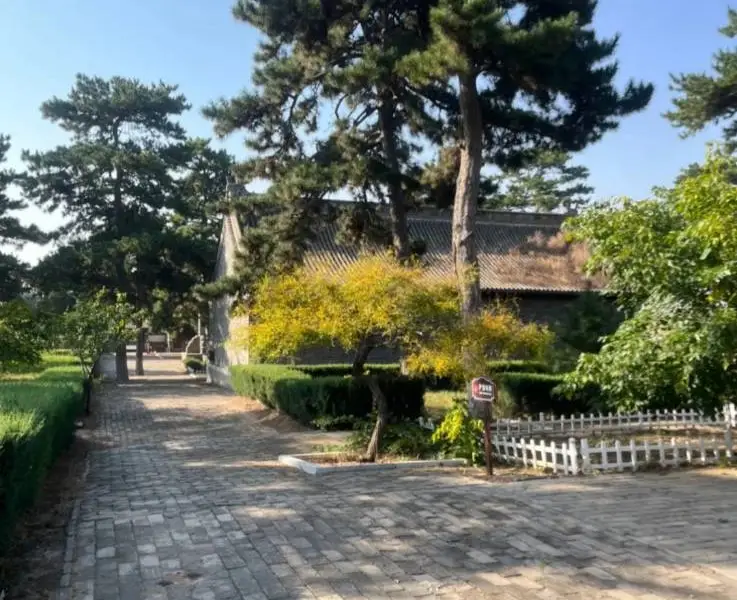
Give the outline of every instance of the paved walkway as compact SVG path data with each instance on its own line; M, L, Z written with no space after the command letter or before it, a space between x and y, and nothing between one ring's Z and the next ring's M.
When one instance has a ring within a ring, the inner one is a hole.
M279 434L256 424L234 409L233 397L185 378L171 381L161 369L154 377L105 390L84 494L70 527L64 575L58 597L106 600L270 598L492 598L496 600L613 599L734 599L737 595L737 480L707 472L534 481L500 485L438 472L326 476L318 480L281 466L273 460L279 452L307 450L305 434Z

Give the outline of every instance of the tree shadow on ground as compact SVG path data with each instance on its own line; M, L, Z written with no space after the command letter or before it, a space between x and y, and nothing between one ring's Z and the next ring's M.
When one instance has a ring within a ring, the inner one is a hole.
M558 598L651 598L722 600L734 597L729 577L736 577L737 497L733 480L709 479L687 473L559 479L500 484L464 477L452 471L345 473L315 478L276 463L277 454L309 451L310 432L278 432L227 406L224 392L195 383L162 381L109 388L101 405L95 438L101 442L90 454L90 471L81 506L71 581L104 581L102 575L83 558L106 542L114 546L116 565L133 565L117 591L142 595L158 591L228 598L260 593L265 598L302 598L306 588L313 596L369 597ZM161 564L150 568L139 562L145 545L154 545Z

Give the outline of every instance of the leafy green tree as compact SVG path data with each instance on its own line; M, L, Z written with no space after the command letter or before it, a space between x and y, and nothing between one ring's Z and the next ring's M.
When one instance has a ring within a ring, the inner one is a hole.
M622 93L613 86L618 64L611 60L617 48L617 38L598 40L592 27L596 1L590 0L540 2L536 0L439 0L430 15L432 38L429 47L404 59L404 73L418 83L451 82L458 88L460 130L455 139L460 148L460 161L455 192L453 222L453 251L463 313L468 319L480 310L481 300L474 226L484 163L503 168L525 165L531 154L541 151L574 152L597 140L607 131L615 128L621 118L647 106L653 91L653 86L629 82Z
M31 310L26 303L20 300L0 303L0 370L4 371L22 366L38 364L41 360L42 340L41 332Z
M56 232L67 243L36 269L36 281L45 282L42 291L59 291L60 285L85 296L101 286L124 294L136 310L138 321L136 373L143 374L144 326L182 300L194 283L198 283L211 268L216 246L212 213L203 209L209 195L224 189L225 173L230 165L227 155L210 150L204 140L188 140L177 118L190 107L175 86L159 83L147 85L133 79L115 77L108 79L78 75L68 98L53 98L42 105L42 115L71 134L70 144L45 152L24 152L28 170L24 183L26 198L49 210L60 208L69 221ZM123 343L118 349L120 361L125 351ZM57 276L48 280L46 275L56 272Z
M666 118L675 126L681 129L684 136L693 135L713 123L724 123L724 137L732 151L737 135L737 122L734 118L737 113L737 99L734 94L737 87L737 48L721 49L714 54L712 61L713 74L697 73L671 75L671 90L677 94L673 101L674 109L664 114ZM719 32L732 41L737 35L737 10L728 9L728 24Z
M125 340L127 330L134 320L134 313L124 294L118 293L112 301L108 292L102 288L94 296L80 301L71 309L64 313L61 326L63 345L74 353L79 360L85 379L85 390L86 410L89 415L91 390L91 384L95 366L107 346Z
M608 278L608 287L615 295L627 318L615 333L606 337L599 354L583 354L569 383L573 390L592 384L599 384L611 409L694 407L709 410L733 397L737 354L737 189L733 184L734 160L724 153L712 153L696 175L680 179L672 189L659 191L656 199L640 202L612 202L592 209L571 221L569 228L573 238L587 243L592 256L587 268L594 273L604 273Z
M41 243L46 241L46 235L34 225L28 226L22 225L19 220L13 213L26 208L26 203L21 200L11 198L8 194L10 186L20 182L21 176L12 170L0 168L0 243L20 248L27 242ZM11 254L0 253L0 301L8 301L18 297L24 289L27 272L27 266ZM6 156L10 146L10 139L6 136L0 135L0 167L6 160Z

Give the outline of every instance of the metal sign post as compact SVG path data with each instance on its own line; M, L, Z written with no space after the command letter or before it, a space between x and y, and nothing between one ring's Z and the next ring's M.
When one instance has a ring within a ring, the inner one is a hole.
M471 385L471 398L475 401L483 403L484 436L485 459L488 476L493 476L493 469L491 445L491 429L492 407L497 398L497 389L495 383L490 379L483 377L477 377L472 380Z

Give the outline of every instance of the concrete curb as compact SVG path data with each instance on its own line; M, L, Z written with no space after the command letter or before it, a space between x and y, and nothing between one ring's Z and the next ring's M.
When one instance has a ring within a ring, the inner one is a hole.
M321 456L331 456L339 453L309 453L311 454L279 455L278 462L300 470L310 475L323 475L337 473L373 471L382 471L398 469L406 470L411 469L419 469L433 467L458 467L467 465L467 461L462 459L417 460L388 463L370 463L352 464L344 466L336 465L324 465L310 462L310 457Z

